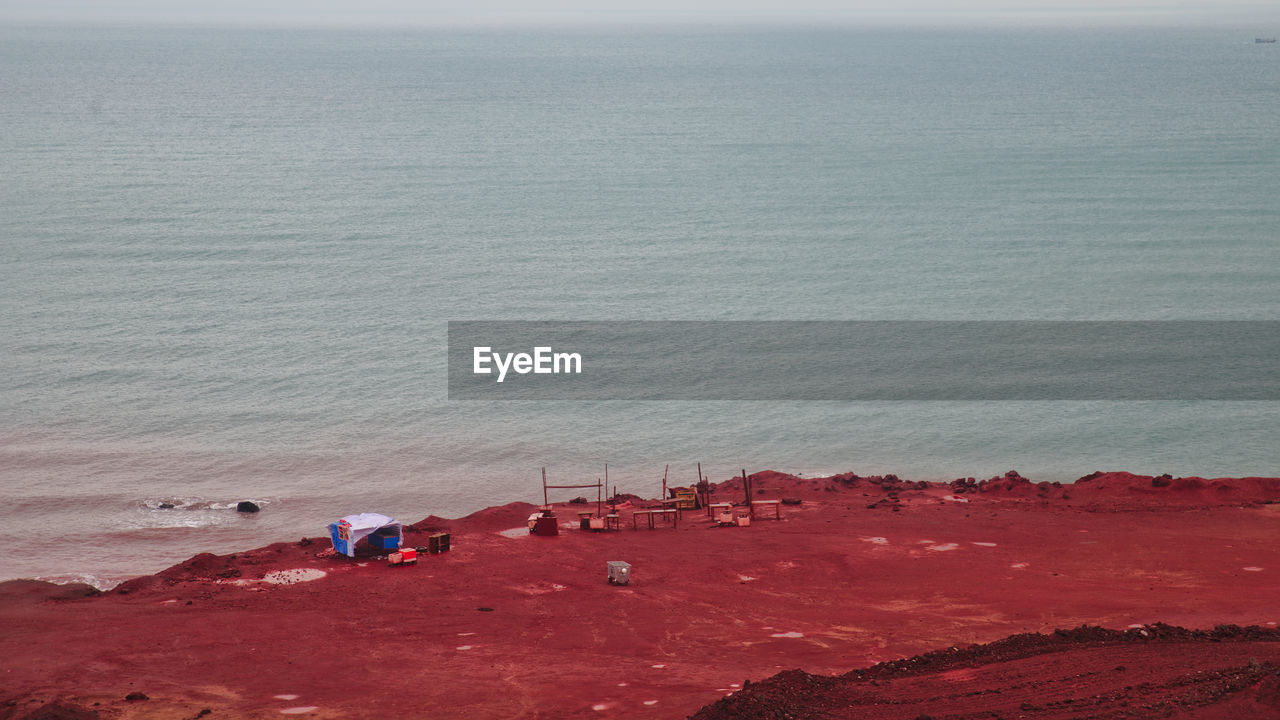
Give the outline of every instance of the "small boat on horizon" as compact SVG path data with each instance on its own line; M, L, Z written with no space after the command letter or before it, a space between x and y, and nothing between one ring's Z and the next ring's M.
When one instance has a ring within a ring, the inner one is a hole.
M1259 37L1255 37L1255 44L1270 43L1277 43L1277 38L1273 37L1267 38Z

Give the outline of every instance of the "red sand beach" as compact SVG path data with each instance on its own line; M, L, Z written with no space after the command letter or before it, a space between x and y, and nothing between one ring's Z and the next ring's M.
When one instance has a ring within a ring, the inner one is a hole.
M28 581L0 583L0 717L117 718L273 717L552 718L754 718L1081 717L1280 718L1279 566L1274 542L1280 516L1280 479L1152 478L1112 472L1062 486L1032 483L1013 474L981 483L932 484L845 475L810 480L764 471L753 476L757 498L798 499L775 521L766 510L748 527L717 527L699 511L687 511L678 526L634 530L624 509L622 531L594 533L565 526L558 537L531 536L522 530L533 506L517 502L454 520L427 518L406 531L409 544L425 546L428 533L449 530L453 550L394 569L373 558L318 557L329 541L318 537L225 556L200 555L158 574L133 580L108 593ZM631 585L606 583L607 560L632 563ZM712 501L742 502L744 492L737 480L718 484ZM561 525L576 526L576 511L593 505L556 505Z

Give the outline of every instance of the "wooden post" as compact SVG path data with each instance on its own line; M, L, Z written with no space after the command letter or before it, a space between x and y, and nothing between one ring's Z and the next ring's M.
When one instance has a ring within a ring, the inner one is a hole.
M705 512L708 517L712 516L709 505L710 497L709 485L704 484L701 470L700 461L697 464L697 481L695 488L703 506Z
M669 464L664 467L664 474L662 482L662 490L661 494L660 499L665 501L667 497L667 475L669 468Z
M546 508L549 504L546 477L545 468L544 466L542 469L542 482L544 489L544 504L543 509L547 509Z
M602 489L598 484L597 491L598 489L597 510L597 517L603 517L602 510ZM604 483L607 487L607 462L605 465L605 478Z
M742 470L742 477L744 488L744 492L750 516L754 520L754 505L752 501L752 493L751 482L743 468Z

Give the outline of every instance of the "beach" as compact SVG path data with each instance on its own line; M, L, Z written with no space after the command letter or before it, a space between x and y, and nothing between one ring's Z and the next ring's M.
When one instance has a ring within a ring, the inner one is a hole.
M736 384L751 400L568 400L490 402L449 395L448 323L469 321L948 322L1063 321L1271 321L1280 316L1280 268L1276 261L1280 79L1274 46L1253 43L1261 28L1002 28L770 26L412 29L0 24L0 162L13 182L0 184L0 376L0 490L7 502L0 542L29 550L0 557L0 577L89 582L102 590L205 551L222 554L319 533L331 518L371 507L403 518L458 517L513 500L535 501L539 466L563 484L594 481L606 465L622 492L656 495L665 464L677 482L692 482L697 462L716 478L759 467L816 477L848 470L937 481L1017 470L1037 480L1069 482L1097 468L1207 476L1277 475L1280 403L1236 400L1135 400L1077 380L1086 361L1031 381L1069 382L1070 400L843 401L819 384L820 400L776 400L815 381L784 342L772 384ZM678 359L716 342L711 334L673 332L634 350L636 357ZM1126 339L1104 347L1133 378L1192 351L1142 353ZM1229 343L1208 352L1211 382L1234 376ZM252 518L226 511L244 499L268 509ZM867 367L851 358L837 380L852 384ZM592 382L600 362L590 355L573 381ZM916 383L893 384L891 397L918 397ZM737 343L755 352L779 337ZM1197 398L1198 382L1168 385ZM1044 355L1067 362L1076 347ZM513 372L496 388L521 388Z
M548 538L527 532L533 505L513 502L456 519L428 517L405 528L405 544L423 547L434 533L449 532L452 549L397 568L367 549L354 558L332 557L328 537L311 537L226 555L200 554L163 572L130 580L105 593L84 586L15 581L0 584L0 652L6 657L0 718L23 718L56 707L60 717L167 718L210 717L652 718L703 717L952 717L947 712L1008 711L1019 717L1280 717L1275 688L1280 656L1273 539L1280 514L1280 478L1200 479L1099 472L1070 484L1034 482L1012 472L983 481L918 482L890 476L805 478L767 471L750 475L755 500L766 500L748 526L721 525L698 510L686 510L678 523L632 524L631 509L620 509L619 531L582 531L576 512L595 512L596 504L555 504L560 534ZM740 478L713 483L712 502L738 503L731 513L749 515ZM607 583L606 562L631 563L630 584ZM1046 633L1049 640L1005 640L1026 633ZM913 671L899 661L928 653ZM1132 680L1114 679L1121 665L1132 668Z

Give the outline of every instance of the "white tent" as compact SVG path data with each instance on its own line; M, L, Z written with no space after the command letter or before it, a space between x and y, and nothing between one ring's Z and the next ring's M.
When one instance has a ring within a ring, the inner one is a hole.
M354 557L356 544L362 539L384 528L394 530L394 536L403 540L403 525L389 516L375 513L361 513L346 516L329 526L332 543L335 551L349 556ZM384 535L393 533L378 533Z

